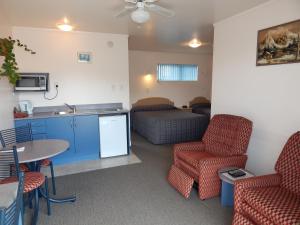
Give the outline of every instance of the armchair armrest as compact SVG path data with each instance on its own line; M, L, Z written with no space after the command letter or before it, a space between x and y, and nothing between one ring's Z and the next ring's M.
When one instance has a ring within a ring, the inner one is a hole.
M280 175L278 174L270 174L272 175L267 175L254 177L238 180L234 182L234 206L235 212L239 212L241 208L241 205L243 197L243 191L248 188L267 187L276 186L280 185L281 179Z
M189 142L185 143L175 144L173 148L174 152L179 151L194 151L198 150L200 151L204 151L205 147L204 143L201 141L197 141L199 142Z
M197 141L199 142L189 142L185 143L175 144L173 148L173 153L174 163L177 164L177 153L180 151L203 151L205 150L205 146L203 142L201 141Z

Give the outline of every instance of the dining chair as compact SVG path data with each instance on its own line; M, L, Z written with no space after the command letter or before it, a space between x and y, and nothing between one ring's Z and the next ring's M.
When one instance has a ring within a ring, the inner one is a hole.
M24 178L24 174L22 171L19 176L18 186L16 198L14 200L13 197L15 196L8 196L13 199L9 206L6 207L2 206L0 208L0 225L18 225L19 223L20 213L22 212L23 202L23 198ZM22 218L22 225L23 223L23 215Z
M36 225L38 217L39 209L39 198L40 190L44 183L45 189L45 193L47 201L47 211L50 216L50 205L48 189L48 179L42 173L38 172L25 172L24 175L24 179L23 194L29 194L33 193L35 202L34 209L34 215L32 221L32 225ZM0 184L7 184L15 182L19 180L20 176L20 171L17 150L16 146L10 147L0 150Z
M26 125L28 126L22 126L14 128L4 130L0 131L0 141L3 147L10 146L15 144L30 141L34 140L33 139L32 134L32 130L30 125ZM43 167L50 167L52 183L52 191L55 196L56 192L55 177L53 163L51 159L45 159L40 161L40 166ZM20 164L20 170L24 172L28 172L29 170L28 166L25 164Z

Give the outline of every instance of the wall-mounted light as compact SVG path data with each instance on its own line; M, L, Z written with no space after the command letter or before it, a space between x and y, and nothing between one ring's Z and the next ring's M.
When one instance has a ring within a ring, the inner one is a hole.
M69 22L67 18L64 18L64 22L62 23L57 24L57 28L61 30L61 31L68 32L73 30L73 26L69 24Z
M143 80L144 86L146 89L146 91L149 95L150 91L150 90L153 85L153 75L151 74L145 74L147 75L143 75Z
M149 83L150 82L154 79L153 78L151 74L148 74L144 76L144 80Z

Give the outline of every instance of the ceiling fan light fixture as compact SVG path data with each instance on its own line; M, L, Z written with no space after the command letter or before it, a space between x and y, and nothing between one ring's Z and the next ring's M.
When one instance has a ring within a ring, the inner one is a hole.
M142 8L138 8L138 9L132 12L131 15L131 19L135 22L141 24L146 22L150 19L150 15L149 12L146 11Z
M67 18L64 18L64 23L61 23L57 24L57 28L62 31L67 32L68 32L72 31L74 27L73 26L69 24L69 22Z
M190 41L188 45L189 45L189 47L193 48L197 48L201 46L202 46L202 42L197 40L198 39L192 39L194 40Z

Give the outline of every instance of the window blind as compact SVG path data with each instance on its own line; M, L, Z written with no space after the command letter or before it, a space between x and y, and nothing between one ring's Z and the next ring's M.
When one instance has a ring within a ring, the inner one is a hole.
M158 81L197 81L198 79L198 65L182 64L158 64L157 69L157 73Z

